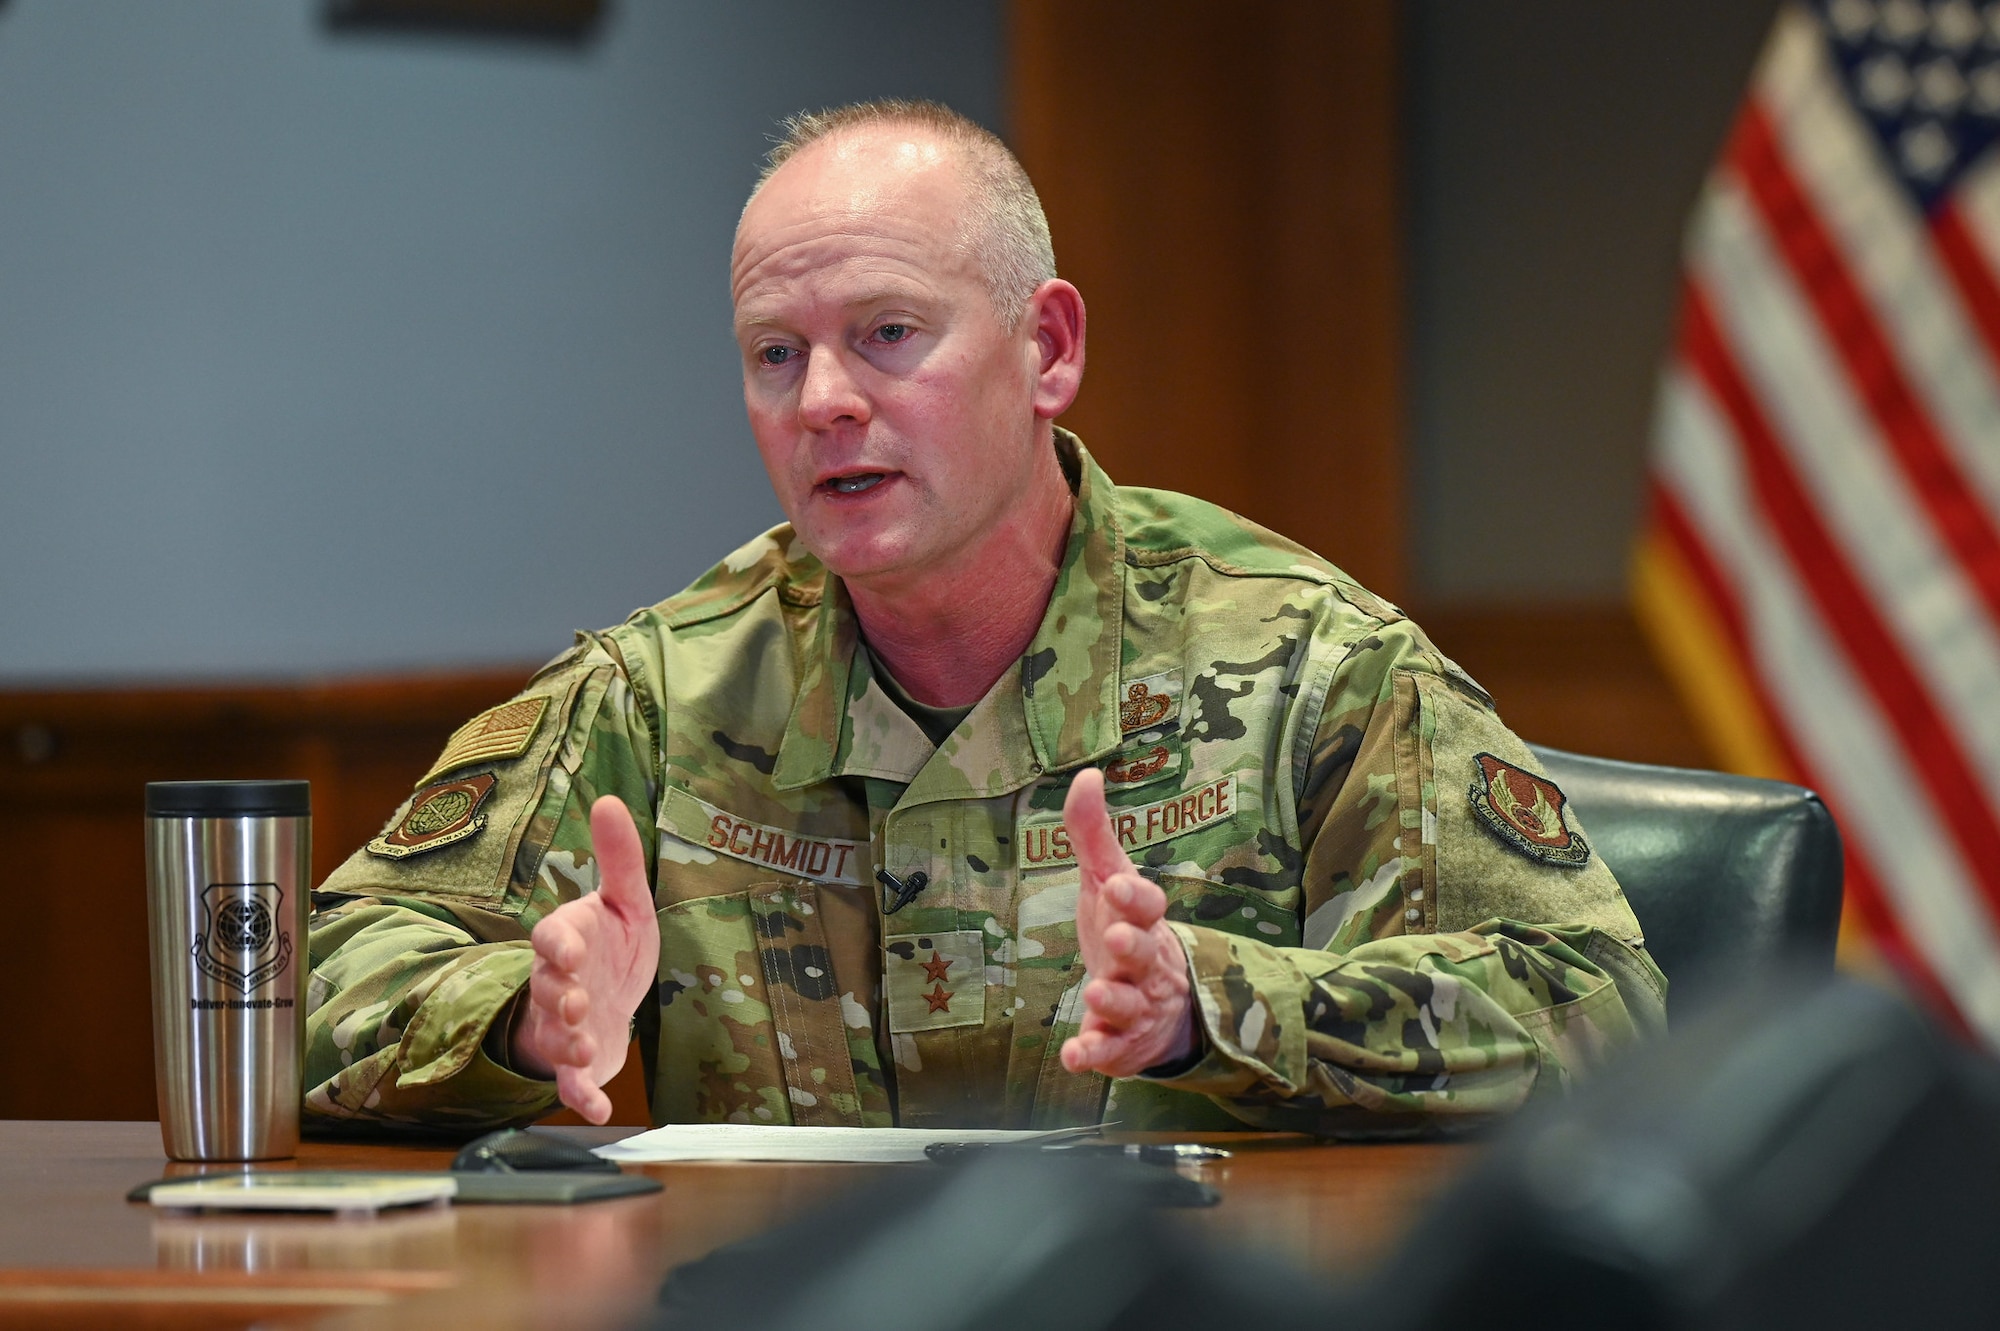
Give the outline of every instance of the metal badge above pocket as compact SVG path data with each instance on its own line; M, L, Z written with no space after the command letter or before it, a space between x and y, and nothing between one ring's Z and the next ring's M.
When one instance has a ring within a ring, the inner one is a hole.
M1126 748L1103 764L1102 769L1108 794L1115 799L1117 792L1180 778L1185 764L1185 745L1177 734L1159 740L1145 739Z
M1127 735L1158 729L1177 718L1181 696L1181 670L1175 669L1125 683L1119 709L1121 732Z

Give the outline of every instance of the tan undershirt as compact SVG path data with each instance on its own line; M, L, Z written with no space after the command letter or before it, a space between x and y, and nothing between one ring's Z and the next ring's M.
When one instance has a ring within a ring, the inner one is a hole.
M875 678L889 697L913 720L935 748L941 745L971 711L973 706L951 708L933 707L914 700L891 674L882 660L870 653L870 662Z

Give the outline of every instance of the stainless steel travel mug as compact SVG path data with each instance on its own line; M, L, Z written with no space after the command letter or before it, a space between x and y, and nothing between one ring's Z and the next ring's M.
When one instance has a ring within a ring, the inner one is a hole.
M310 862L309 784L293 781L149 782L146 793L149 915L158 1107L166 1155L174 1160L229 1161L281 1158L296 1155L300 1107Z

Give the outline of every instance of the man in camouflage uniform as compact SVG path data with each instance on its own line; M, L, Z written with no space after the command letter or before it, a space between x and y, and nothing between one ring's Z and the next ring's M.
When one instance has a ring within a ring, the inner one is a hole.
M1053 420L1073 399L1083 366L1083 305L1057 277L1032 189L996 139L934 107L850 107L798 123L744 212L731 271L750 422L789 523L753 540L680 594L574 646L510 701L464 726L383 831L323 884L312 931L306 1105L310 1121L485 1126L529 1120L563 1099L599 1120L634 1019L655 1121L1039 1127L1114 1119L1127 1126L1401 1130L1514 1107L1662 1024L1664 985L1623 896L1562 799L1480 690L1399 613L1308 551L1197 499L1115 485Z

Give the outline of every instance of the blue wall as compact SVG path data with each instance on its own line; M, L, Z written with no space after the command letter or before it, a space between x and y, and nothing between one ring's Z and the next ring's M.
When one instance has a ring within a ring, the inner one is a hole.
M667 594L777 516L744 424L727 304L726 258L735 218L775 119L801 107L879 95L934 96L998 127L1004 66L1000 3L616 2L596 41L580 51L507 43L328 35L308 0L19 0L0 6L0 681L275 676L547 658L578 628L606 625Z

